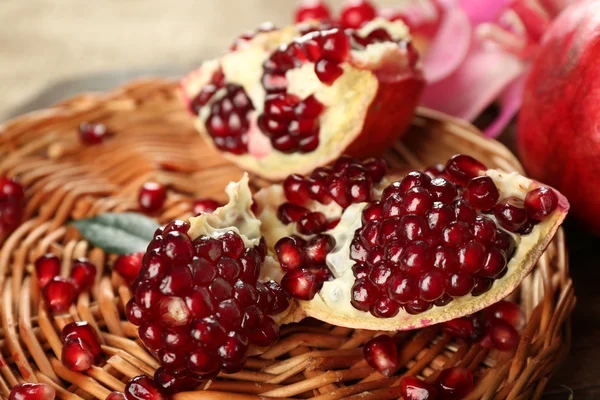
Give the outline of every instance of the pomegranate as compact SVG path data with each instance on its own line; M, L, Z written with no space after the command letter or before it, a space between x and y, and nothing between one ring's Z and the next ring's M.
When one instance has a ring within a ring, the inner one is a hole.
M348 30L331 23L307 22L277 30L261 30L242 41L238 40L233 50L216 60L209 61L183 79L181 85L183 96L191 112L197 116L197 127L206 140L231 160L247 170L272 180L281 179L292 173L306 173L316 165L324 165L338 157L342 152L364 155L376 154L397 139L408 126L423 86L423 79L407 28L402 22L375 19L358 28L357 21L363 17L365 2L347 10ZM318 2L312 5L301 5L298 18L306 18L300 13L325 15Z
M387 335L381 335L368 341L363 348L364 357L368 364L385 376L392 376L398 367L398 351L396 341L391 337Z
M473 376L470 370L460 367L452 367L442 371L438 377L437 381L439 396L441 400L457 400L462 399L473 389Z
M102 143L107 134L107 130L106 126L102 124L82 123L79 127L79 132L80 140L85 144L90 145L94 145Z
M547 182L563 192L573 205L574 215L596 233L600 233L600 147L597 140L600 121L600 74L596 60L600 50L600 2L591 0L577 2L562 12L548 31L527 80L523 102L519 118L517 144L520 157L528 173L533 177ZM552 206L556 201L549 191L537 191L524 200L526 206L536 204L538 209Z
M435 387L423 381L418 378L411 376L404 376L400 381L400 387L402 395L404 400L433 400L437 399L437 391Z
M165 186L159 183L153 182L147 182L142 185L139 191L138 196L138 201L140 209L144 212L148 213L152 213L157 211L161 209L166 199L166 190Z
M0 241L19 226L22 220L23 209L25 196L23 187L14 179L4 176L0 176Z
M123 255L118 257L113 266L113 270L118 273L122 277L129 283L133 282L138 275L141 269L142 265L142 260L144 253L140 252L131 254Z
M179 391L196 385L199 380L210 379L222 371L232 374L242 369L249 354L274 343L279 337L279 321L289 308L288 296L275 280L281 281L280 267L268 253L260 232L260 223L251 210L253 202L247 175L238 183L227 186L230 202L212 213L203 213L186 221L175 221L157 230L143 258L141 270L132 286L134 295L125 308L128 321L139 327L139 335L142 341L158 358L162 367L155 374L154 383L168 392Z
M415 170L396 182L386 173L385 162L372 159L361 162L349 157L342 157L331 165L315 169L309 176L291 175L281 184L264 189L255 195L262 233L278 258L283 276L281 286L300 306L288 320L295 320L307 315L340 326L388 331L414 329L472 314L508 296L529 272L564 218L569 206L564 196L554 190L517 174L488 169L480 162L466 155L451 157L444 168L429 169L427 174ZM541 189L555 197L556 201L548 203L530 202L526 207L524 199ZM498 332L508 348L515 343L513 332L500 326Z
M20 383L13 387L8 398L10 400L54 400L56 394L54 388L47 384L43 383Z

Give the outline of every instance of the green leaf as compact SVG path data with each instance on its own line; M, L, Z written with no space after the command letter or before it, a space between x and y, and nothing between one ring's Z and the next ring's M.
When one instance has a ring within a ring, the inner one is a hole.
M72 223L89 242L95 246L100 248L109 253L118 254L128 254L143 251L145 251L149 243L152 239L155 231L160 226L155 220L138 213L106 213L87 219L77 220Z

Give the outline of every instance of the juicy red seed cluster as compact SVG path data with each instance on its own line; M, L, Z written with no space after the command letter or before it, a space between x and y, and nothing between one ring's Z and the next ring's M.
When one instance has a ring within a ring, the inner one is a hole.
M145 182L140 188L138 194L138 204L141 210L146 213L152 213L160 210L163 206L167 195L166 191L166 187L162 184L155 182Z
M0 240L18 227L22 222L24 207L24 200L25 196L23 187L15 180L4 176L0 176Z
M234 42L230 47L230 51L236 51L246 43L254 38L257 34L271 32L277 29L271 22L265 22L260 25L256 30L249 32L243 34L236 38Z
M223 72L219 68L213 75L209 83L202 87L201 91L192 100L189 106L190 110L193 114L198 115L202 107L206 106L213 97L218 90L224 87L225 81Z
M452 336L461 338L473 343L479 342L486 347L493 347L501 351L510 351L515 350L519 342L520 338L518 330L523 325L524 319L518 304L503 300L477 313L468 316L445 322L442 326L444 331Z
M299 232L305 234L319 233L331 228L330 223L321 212L312 212L304 206L312 200L324 204L328 204L334 201L344 209L352 204L371 200L373 186L381 182L387 171L387 164L381 159L368 159L362 162L350 157L343 156L330 166L315 169L309 178L294 174L289 176L283 183L284 194L289 202L283 203L278 210L278 218L283 224L295 223Z
M288 307L288 296L274 280L264 283L257 282L261 266L266 256L266 246L264 241L252 248L246 248L243 239L233 231L227 231L217 238L202 236L192 241L187 234L190 224L184 221L176 221L157 231L144 256L142 269L132 288L135 294L125 308L128 321L139 327L140 338L157 356L166 373L182 378L206 379L215 376L220 370L231 373L244 367L249 345L268 346L278 339L278 326L270 316L283 312Z
M275 246L275 251L282 269L286 272L281 284L284 289L292 297L304 300L311 300L321 288L324 282L332 278L331 274L326 264L326 256L332 250L335 245L335 240L329 235L318 234L307 241L297 236L285 237L279 240Z
M47 306L51 312L57 313L67 311L70 306L75 300L79 294L87 290L94 284L96 277L96 269L95 265L85 258L79 258L73 261L69 278L65 278L59 275L60 271L61 261L57 256L49 253L38 258L35 263L37 277L39 286L42 291L43 296Z
M274 148L284 153L300 152L305 153L313 151L319 146L319 130L318 117L324 109L323 105L312 95L303 100L294 95L285 93L267 95L264 112L258 119L258 125L261 130L270 140Z
M108 131L106 126L102 124L82 123L79 127L79 135L80 139L84 144L91 145L100 144L104 139L107 135Z
M102 352L100 340L97 332L89 323L83 321L79 322L73 322L64 326L62 330L62 339L63 345L61 359L62 363L68 368L75 371L83 371L89 368L97 361L101 358Z

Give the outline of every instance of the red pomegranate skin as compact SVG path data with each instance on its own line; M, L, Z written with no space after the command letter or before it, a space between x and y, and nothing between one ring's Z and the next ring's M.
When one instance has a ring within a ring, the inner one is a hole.
M600 232L600 37L600 0L577 2L568 8L556 19L544 38L544 42L527 79L524 99L519 119L517 144L520 157L527 171L533 178L552 185L566 195L572 206L572 213L598 235Z

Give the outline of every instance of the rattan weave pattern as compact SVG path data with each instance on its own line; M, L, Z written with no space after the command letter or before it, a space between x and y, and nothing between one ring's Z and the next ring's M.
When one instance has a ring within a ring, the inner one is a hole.
M207 147L193 128L191 120L177 96L175 82L153 79L133 82L110 93L82 95L51 108L23 116L0 127L0 175L16 176L27 189L26 221L7 238L0 238L0 397L7 398L12 386L22 381L51 383L61 399L104 399L113 390L123 391L127 379L142 373L152 375L158 364L137 338L136 328L124 319L123 309L131 294L119 276L109 271L114 256L90 246L68 222L106 212L136 211L138 187L151 178L171 187L166 204L158 219L161 223L191 215L191 199L200 195L224 200L224 184L241 176L241 172ZM568 320L575 303L563 233L560 229L555 239L513 298L520 302L528 320L515 354L498 352L450 338L435 327L397 334L402 368L397 376L386 378L372 370L363 359L361 345L377 333L337 327L311 320L282 328L282 338L265 354L250 359L244 371L220 377L195 391L175 395L176 399L248 399L262 397L337 399L344 398L383 399L400 398L398 382L401 374L418 375L432 382L440 370L456 364L470 368L475 374L476 386L468 399L539 399L553 370L568 351L570 340ZM384 155L391 165L401 170L431 165L459 152L473 155L492 167L523 172L516 158L501 144L483 138L471 125L422 108L414 120L411 132ZM82 294L66 315L50 316L41 301L33 266L36 257L51 251L63 258L62 273L67 276L72 259L86 255L98 266L97 282L91 292ZM83 373L71 372L59 362L61 351L60 328L72 320L86 320L100 330L106 362ZM113 135L101 145L85 147L79 143L77 129L81 122L103 122ZM254 177L253 184L257 187L267 184Z

